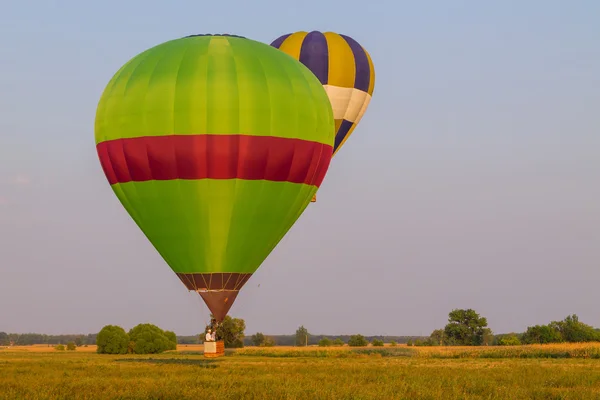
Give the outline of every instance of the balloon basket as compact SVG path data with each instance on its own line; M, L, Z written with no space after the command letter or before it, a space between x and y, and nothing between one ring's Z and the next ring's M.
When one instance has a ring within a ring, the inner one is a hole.
M224 341L222 340L214 342L205 342L204 345L204 357L209 358L213 358L220 357L225 355L225 352Z

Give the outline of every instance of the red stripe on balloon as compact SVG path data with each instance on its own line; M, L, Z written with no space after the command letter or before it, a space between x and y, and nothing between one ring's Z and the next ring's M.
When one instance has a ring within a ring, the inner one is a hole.
M97 149L102 167L110 184L156 180L194 179L226 179L265 180L308 184L319 187L325 177L332 155L332 146L306 140L267 136L200 134L202 135L179 135L151 136L111 140L99 143Z

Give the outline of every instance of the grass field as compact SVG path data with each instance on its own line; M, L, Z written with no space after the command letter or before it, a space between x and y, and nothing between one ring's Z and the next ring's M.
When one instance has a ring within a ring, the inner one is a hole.
M179 346L178 351L150 356L112 355L96 355L94 346L78 348L75 352L58 352L48 346L33 346L0 350L0 399L15 399L287 399L600 399L600 343L563 345L465 348L457 347L430 347L410 348L405 346L378 348L297 348L289 347L267 348L248 348L229 352L226 357L214 360L202 357L202 346Z

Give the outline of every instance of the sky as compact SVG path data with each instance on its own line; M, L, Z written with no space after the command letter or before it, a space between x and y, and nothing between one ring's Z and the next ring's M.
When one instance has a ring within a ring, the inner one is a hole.
M545 0L492 2L307 0L289 3L271 0L210 2L144 0L88 2L70 0L3 3L0 20L0 332L97 333L105 324L118 324L127 329L146 321L185 336L202 332L210 314L197 294L188 292L123 209L103 175L94 145L94 120L98 100L109 79L127 60L158 43L196 33L233 33L267 43L286 33L302 30L336 31L353 37L371 53L376 69L375 91L368 110L353 135L333 161L318 196L241 291L229 315L246 319L247 333L291 334L302 324L313 334L426 335L446 324L448 313L455 308L473 308L488 319L489 327L496 333L519 331L576 313L587 324L600 327L600 46L600 2Z

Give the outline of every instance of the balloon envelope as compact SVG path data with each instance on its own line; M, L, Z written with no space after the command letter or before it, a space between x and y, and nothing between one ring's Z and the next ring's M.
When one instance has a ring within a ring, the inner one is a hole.
M226 35L195 35L160 44L138 55L124 65L109 82L98 104L95 126L95 139L102 168L115 194L129 214L187 288L199 292L218 321L224 318L241 288L300 216L325 176L333 152L334 130L333 112L326 93L318 80L305 66L270 46L245 38Z

